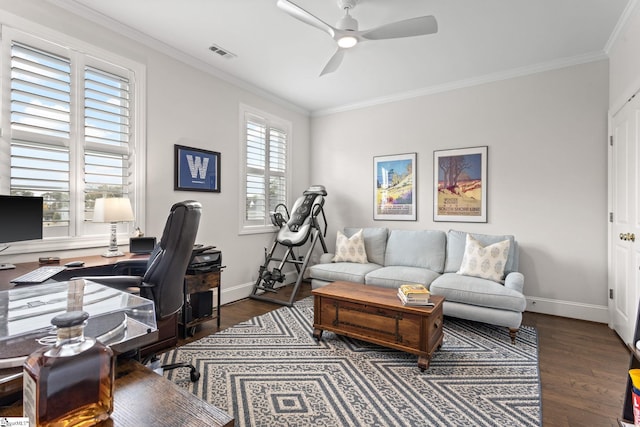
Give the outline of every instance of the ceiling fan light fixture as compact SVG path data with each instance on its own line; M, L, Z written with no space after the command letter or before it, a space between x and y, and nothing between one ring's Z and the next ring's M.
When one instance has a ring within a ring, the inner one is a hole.
M358 43L358 39L353 36L347 35L339 38L337 41L338 46L342 48L350 48L354 46Z

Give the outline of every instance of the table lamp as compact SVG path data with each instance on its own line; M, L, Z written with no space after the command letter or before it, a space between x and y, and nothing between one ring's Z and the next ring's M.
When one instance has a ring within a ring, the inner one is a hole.
M102 222L111 224L111 232L109 250L101 255L104 257L109 257L124 256L123 252L119 251L117 243L117 222L126 222L135 220L129 198L97 198L95 202L93 222Z

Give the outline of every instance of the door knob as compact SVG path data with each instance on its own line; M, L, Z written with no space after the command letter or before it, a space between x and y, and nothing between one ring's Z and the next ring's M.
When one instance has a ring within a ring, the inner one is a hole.
M635 241L635 235L634 233L630 233L628 236L628 240L629 240L633 242Z
M630 241L634 242L635 240L635 234L633 233L620 233L619 238L624 241Z

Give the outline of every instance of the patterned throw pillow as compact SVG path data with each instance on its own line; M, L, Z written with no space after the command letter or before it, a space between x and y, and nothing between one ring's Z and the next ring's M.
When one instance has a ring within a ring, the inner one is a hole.
M510 241L506 240L482 247L481 243L469 234L467 234L465 250L463 258L458 274L482 278L499 282L503 281L504 270L509 254Z
M336 245L336 251L332 262L338 262L368 263L368 261L365 249L362 228L360 230L349 238L348 238L340 231L337 232Z

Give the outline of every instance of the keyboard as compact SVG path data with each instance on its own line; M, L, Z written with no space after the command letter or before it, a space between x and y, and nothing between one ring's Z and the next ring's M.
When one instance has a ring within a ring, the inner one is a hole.
M17 284L36 284L44 282L58 273L68 268L64 266L42 266L23 275L18 277L11 280L12 283Z

